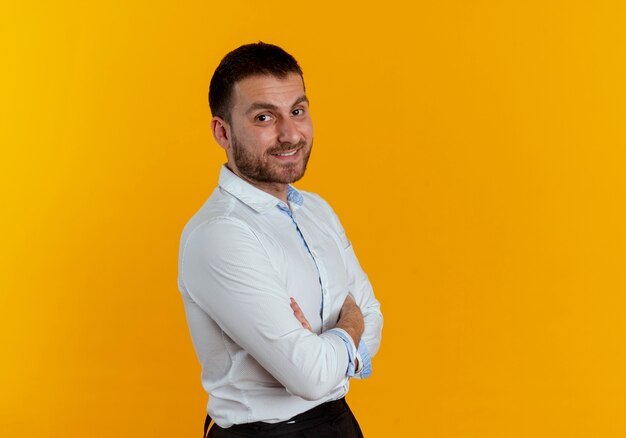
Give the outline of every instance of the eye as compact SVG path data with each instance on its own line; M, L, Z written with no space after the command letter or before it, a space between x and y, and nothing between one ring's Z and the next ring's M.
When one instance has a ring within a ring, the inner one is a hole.
M270 120L271 120L271 116L268 114L261 114L257 116L254 119L260 122L266 122Z
M297 108L292 111L292 115L297 116L305 115L304 114L305 112L303 108Z

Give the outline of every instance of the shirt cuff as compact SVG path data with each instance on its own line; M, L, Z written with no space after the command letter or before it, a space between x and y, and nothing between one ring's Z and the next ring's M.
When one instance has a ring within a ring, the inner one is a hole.
M372 373L371 355L367 346L363 341L360 341L359 346L357 352L357 356L359 364L359 368L356 372L354 377L362 379L369 377Z
M340 338L345 344L348 355L349 361L346 373L347 377L353 377L356 375L355 371L355 367L357 355L357 350L351 337L345 330L338 328L332 328L324 333L330 333Z

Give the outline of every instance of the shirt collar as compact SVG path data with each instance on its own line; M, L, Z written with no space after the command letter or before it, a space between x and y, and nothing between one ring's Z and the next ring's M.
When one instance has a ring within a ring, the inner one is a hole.
M286 206L281 200L255 187L232 172L224 165L221 169L219 177L219 186L248 206L260 213L262 213L276 206ZM291 185L288 185L287 199L292 209L297 209L304 203L304 199L301 193Z

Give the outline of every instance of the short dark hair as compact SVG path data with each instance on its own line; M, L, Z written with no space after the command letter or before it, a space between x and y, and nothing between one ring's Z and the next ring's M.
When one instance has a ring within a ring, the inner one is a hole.
M209 88L209 103L212 114L230 122L230 111L232 92L235 83L248 77L256 75L268 75L283 78L290 73L297 73L302 77L303 73L295 58L280 47L261 42L241 46L227 54L216 69L211 80Z

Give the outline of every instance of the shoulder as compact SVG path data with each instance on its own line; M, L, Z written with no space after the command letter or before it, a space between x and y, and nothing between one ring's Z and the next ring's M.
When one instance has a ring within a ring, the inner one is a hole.
M183 230L180 243L180 255L182 256L190 247L197 246L208 249L234 243L242 239L255 239L255 233L246 218L246 206L233 197L224 192L218 187L204 204L187 223Z
M266 256L265 247L260 241L258 236L248 224L240 219L228 216L221 216L212 218L196 224L193 228L188 230L181 242L179 257L180 265L183 276L188 275L199 268L226 272L228 267L245 265Z

